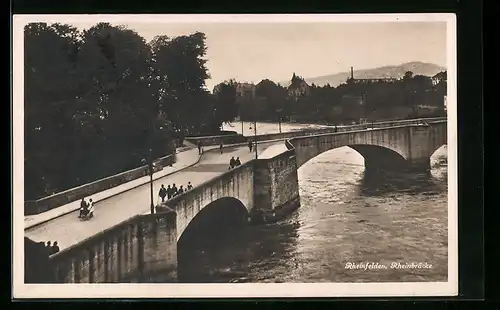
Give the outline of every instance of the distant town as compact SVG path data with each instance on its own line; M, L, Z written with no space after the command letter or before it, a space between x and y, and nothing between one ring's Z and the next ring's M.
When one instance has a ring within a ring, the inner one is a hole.
M239 107L239 116L241 120L276 121L281 120L303 122L314 122L334 124L357 122L361 120L377 120L413 117L442 116L446 114L446 91L447 71L441 71L432 76L415 75L409 70L400 78L389 77L357 78L354 74L354 68L351 67L350 75L346 76L345 82L335 87L328 85L318 86L313 83L309 85L304 78L294 73L286 86L278 84L268 79L263 80L256 84L231 80L216 85L213 90L214 96L227 96L222 93L225 86L234 88L235 101Z

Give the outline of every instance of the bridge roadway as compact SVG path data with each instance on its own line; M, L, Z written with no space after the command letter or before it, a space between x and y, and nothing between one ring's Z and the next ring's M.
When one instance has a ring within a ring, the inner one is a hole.
M150 184L148 183L120 194L98 202L95 206L95 217L87 221L79 221L77 211L53 219L47 222L25 230L25 236L37 242L57 241L61 250L68 247L138 214L148 213L150 209ZM250 152L247 146L224 148L225 153L221 154L216 150L206 152L196 165L154 181L154 196L156 201L158 191L162 183L166 186L173 183L186 186L189 180L195 186L215 177L227 171L229 166L229 159L233 156L239 156L242 163L252 160L255 156L255 152ZM283 144L281 140L267 143L259 143L258 149L259 155L272 145Z

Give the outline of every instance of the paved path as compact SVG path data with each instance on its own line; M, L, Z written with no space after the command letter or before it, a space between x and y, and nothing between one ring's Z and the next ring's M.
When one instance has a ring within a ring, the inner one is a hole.
M80 205L80 200L78 200L49 210L40 214L25 216L24 219L24 225L26 229L62 215L79 209ZM175 173L198 162L200 158L197 149L189 149L178 153L176 161L171 167L164 167L162 171L159 171L153 174L153 179L158 179L170 174ZM98 202L143 184L149 182L150 178L149 176L145 176L92 195L86 199L91 198L96 202Z
M25 235L35 241L58 241L61 250L81 241L103 230L119 223L138 214L148 213L150 209L150 191L149 182L122 193L97 202L95 206L95 217L88 221L80 221L77 217L78 206L70 213L58 217L25 230ZM161 184L167 185L174 183L178 186L182 184L184 188L189 180L195 186L215 177L227 171L229 159L233 156L239 156L242 163L246 162L254 158L254 152L250 152L246 146L225 147L223 155L216 150L205 152L198 163L179 172L163 176L159 173L155 174L158 178L154 183L155 200ZM276 141L259 144L258 150L260 154L266 149L283 141ZM194 153L197 157L197 150L185 151ZM98 194L91 196L97 200ZM71 211L71 208L67 207L66 211ZM145 177L147 182L149 177Z

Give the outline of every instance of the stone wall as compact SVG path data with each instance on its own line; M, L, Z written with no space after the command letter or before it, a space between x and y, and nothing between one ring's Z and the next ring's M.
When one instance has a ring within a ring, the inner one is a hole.
M272 208L276 218L281 218L289 214L299 207L300 203L298 179L298 170L295 152L296 151L292 149L278 155L269 160L269 167L271 186L271 198Z
M202 146L207 146L220 145L221 141L224 144L234 144L243 143L247 141L246 137L240 134L232 134L228 135L224 135L196 137L186 137L185 140L196 145L200 142L201 142Z
M254 196L255 208L252 215L255 221L261 221L276 220L292 212L300 205L296 157L294 148L268 159L261 159L253 160L254 164Z
M372 130L366 130L332 133L334 134L323 134L310 137L304 136L292 138L288 141L287 148L296 150L297 166L301 166L309 160L326 151L343 146L349 146L358 151L365 159L365 164L374 168L391 169L427 169L429 165L429 158L437 148L446 143L447 121L441 121L420 125L404 125L376 128Z
M365 130L372 127L381 128L385 128L399 126L412 125L416 125L424 121L428 123L436 121L441 121L446 120L446 118L438 117L436 118L418 119L404 120L390 121L370 123L352 125L339 127L335 128L334 126L330 127L309 130L288 132L280 133L257 135L258 137L250 136L246 139L253 141L257 140L258 141L276 140L283 139L283 140L296 138L297 137L303 137L319 135L324 134L329 134L337 132L341 132L361 130Z
M221 198L230 197L238 199L247 209L250 212L254 205L254 188L253 183L254 175L253 160L228 171L217 177L197 185L192 189L163 203L156 211L162 210L166 207L173 210L177 213L177 236L180 238L184 230L193 218L205 207L211 203Z
M252 216L258 218L261 216L256 212L266 212L272 215L272 188L270 166L270 159L254 159L253 161L254 175L253 180L254 196L254 200L255 210L252 210Z
M148 278L161 273L163 277L175 281L177 268L177 256L176 213L171 211L150 215L140 215L121 223L51 256L50 259L57 283L104 283L133 282L140 278Z
M80 199L117 186L148 175L148 166L143 166L118 174L108 177L74 188L45 197L35 201L25 201L25 215L37 214L51 209ZM173 164L176 160L176 155L172 154L158 159L155 162L154 172L162 170L166 166Z
M415 167L426 167L430 168L430 158L435 151L447 141L447 123L441 122L443 123L431 123L430 126L412 126L408 127L408 135L409 139L408 148L408 160L411 165Z

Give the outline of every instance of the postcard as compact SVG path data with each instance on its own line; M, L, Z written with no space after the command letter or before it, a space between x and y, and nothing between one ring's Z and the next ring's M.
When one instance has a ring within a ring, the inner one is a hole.
M13 15L13 298L144 298L456 296L458 292L457 109L456 18L454 14L353 14L207 15Z

